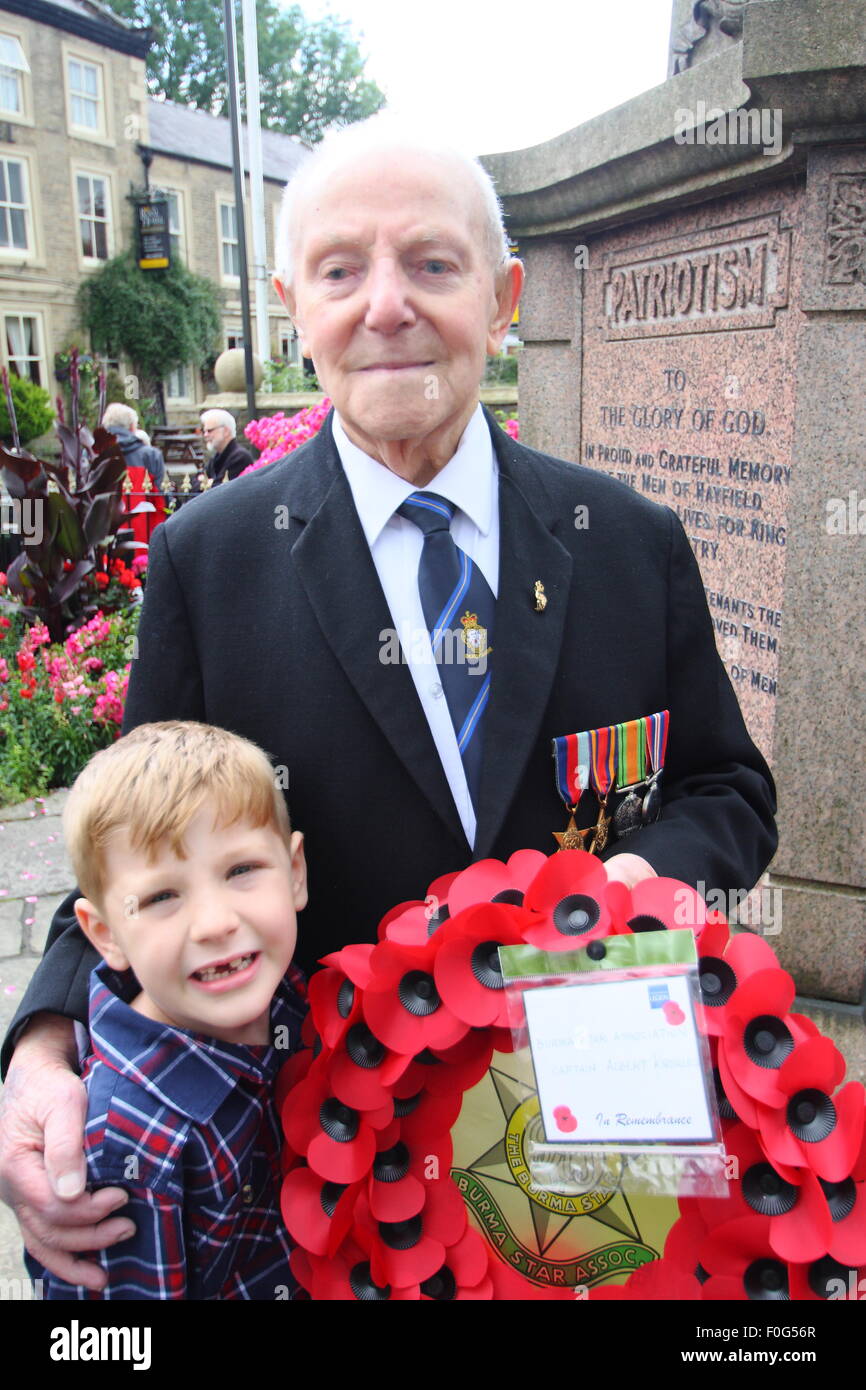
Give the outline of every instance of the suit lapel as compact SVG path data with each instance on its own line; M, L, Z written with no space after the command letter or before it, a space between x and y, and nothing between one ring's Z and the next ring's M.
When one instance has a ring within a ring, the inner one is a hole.
M500 569L492 663L491 697L484 718L484 754L474 858L489 856L537 739L559 661L573 565L569 552L551 533L558 516L547 500L542 477L530 454L512 443L495 424L491 426L500 466ZM541 580L548 602L543 612L535 611L534 584Z
M333 440L329 418L294 466L291 484L291 514L305 525L292 551L297 571L323 635L363 703L420 790L454 836L465 844L465 835L407 664L383 664L381 632L393 630L393 622Z

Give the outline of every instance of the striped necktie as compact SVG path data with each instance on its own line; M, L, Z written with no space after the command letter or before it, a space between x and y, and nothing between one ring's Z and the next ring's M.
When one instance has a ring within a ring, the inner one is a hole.
M425 537L418 572L420 601L456 736L472 800L477 812L481 770L483 714L490 694L490 661L495 599L480 569L453 541L450 528L456 505L432 492L413 492L396 511L420 529Z

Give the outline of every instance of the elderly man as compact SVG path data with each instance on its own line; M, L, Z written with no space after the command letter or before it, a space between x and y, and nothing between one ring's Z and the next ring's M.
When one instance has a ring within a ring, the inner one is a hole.
M116 437L129 467L140 467L146 469L157 489L162 484L165 468L163 456L161 452L141 437L138 431L138 414L133 408L121 402L112 402L107 406L102 419L102 426Z
M236 421L230 412L220 409L204 411L201 417L201 426L207 452L206 473L216 483L236 477L253 462L252 455L236 442Z
M601 474L545 457L513 443L477 403L486 354L497 351L513 315L524 272L508 252L493 188L479 164L430 145L411 145L379 120L327 141L287 192L278 286L335 411L301 451L251 476L243 490L214 489L156 532L125 726L163 717L205 719L253 738L289 777L293 820L308 836L311 902L299 932L299 957L306 966L347 942L374 939L378 917L400 900L418 897L436 875L526 846L551 851L565 816L552 773L551 739L670 710L662 816L604 850L608 874L630 884L657 873L727 889L755 883L775 848L772 781L747 733L716 649L697 565L676 515ZM102 1274L69 1254L124 1238L123 1216L102 1221L123 1199L117 1189L82 1195L81 1086L69 1070L72 1017L84 1019L89 957L66 904L17 1021L29 1020L10 1071L4 1187L37 1258L64 1277L99 1288ZM486 669L470 668L461 691L434 657L428 629L436 626L436 584L459 574L451 608L474 620L476 642L491 634ZM403 655L393 660L395 630Z

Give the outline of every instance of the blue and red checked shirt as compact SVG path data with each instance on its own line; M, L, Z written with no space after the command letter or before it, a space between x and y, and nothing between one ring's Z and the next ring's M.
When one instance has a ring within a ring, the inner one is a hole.
M119 1185L130 1194L122 1213L136 1222L136 1234L127 1241L92 1255L109 1274L108 1287L99 1294L56 1278L29 1256L24 1256L32 1278L43 1279L43 1298L72 1300L109 1299L272 1300L290 1298L296 1286L289 1271L290 1242L279 1211L281 1133L272 1088L279 1068L297 1048L306 1007L306 988L303 973L291 965L271 1004L271 1043L265 1047L232 1044L150 1020L128 1006L139 988L131 975L119 976L103 963L92 971L89 1026L92 1049L83 1073L88 1096L85 1144L90 1188Z

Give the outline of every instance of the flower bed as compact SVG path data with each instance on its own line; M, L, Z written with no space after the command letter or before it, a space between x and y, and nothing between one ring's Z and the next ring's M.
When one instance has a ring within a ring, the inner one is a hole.
M100 610L61 643L52 643L45 623L26 624L21 616L0 616L0 804L10 804L70 784L93 753L112 742L119 735L138 618L137 604L108 616ZM116 586L129 589L135 576L124 568L129 580L117 573L105 576L104 591ZM0 576L0 590L5 589L5 576Z

